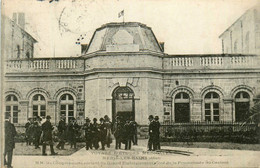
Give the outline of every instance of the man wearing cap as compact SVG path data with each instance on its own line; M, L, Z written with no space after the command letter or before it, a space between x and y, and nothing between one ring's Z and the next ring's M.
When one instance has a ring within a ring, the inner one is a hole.
M43 144L42 151L42 155L47 155L46 152L46 145L48 144L50 145L51 155L56 155L58 154L54 152L53 143L52 135L52 131L54 128L51 123L50 121L51 117L49 115L48 117L47 115L46 120L42 125L43 136L42 137Z
M116 123L115 121L113 129L114 131L113 133L115 138L115 142L116 146L115 144L115 149L121 149L121 143L123 139L123 132L124 126L122 122L120 117L118 115L116 118Z
M110 148L110 144L112 143L112 134L111 136L112 132L112 122L111 122L109 117L106 115L104 117L104 124L105 124L107 129L106 142L107 147Z
M83 126L83 130L85 130L85 136L86 146L86 150L89 150L89 148L92 149L92 139L93 141L92 130L93 128L91 122L90 124L90 120L87 116L86 118L86 122Z
M149 124L149 128L148 130L149 132L148 147L148 151L151 151L153 146L153 150L155 150L155 124L153 115L150 115L149 118L148 117L150 123Z
M63 115L62 114L61 119L58 124L58 132L59 142L57 146L55 147L58 149L64 150L65 140L65 135L66 127L65 116Z
M99 128L97 121L97 119L95 118L93 118L92 131L92 139L93 137L92 142L92 146L96 149L100 148L99 147L99 143L98 145L99 141L99 135L98 126Z
M41 148L39 147L40 143L40 139L42 132L41 123L41 119L38 115L36 118L36 121L34 123L34 141L35 149Z
M131 129L132 139L133 145L138 145L137 142L138 142L137 135L137 126L138 126L137 122L133 120L133 117L130 117L130 121Z
M99 130L100 134L99 133L102 149L103 150L105 150L106 138L107 134L107 130L106 126L104 122L104 119L102 118L100 118Z
M28 120L28 121L25 125L25 126L26 132L25 130L26 138L26 145L31 145L33 138L33 118L29 117Z
M68 138L68 142L69 141L72 149L73 145L75 150L76 148L76 137L78 132L79 126L76 122L76 120L74 117L70 119L70 123L68 125L68 129L67 127L68 136L67 134Z
M154 134L155 134L154 139L155 137L154 141L155 145L154 143L154 150L160 150L160 125L159 118L160 117L156 116L155 115L154 120L155 129Z
M5 118L5 135L4 148L4 165L5 165L9 168L11 168L12 162L13 149L15 148L15 142L14 138L17 134L16 130L13 124L10 122L11 118L10 114L6 113ZM6 158L7 156L7 160Z
M133 134L132 134L130 122L129 120L126 120L126 122L124 126L124 131L125 135L124 133L125 143L125 150L130 150L131 148L131 143Z

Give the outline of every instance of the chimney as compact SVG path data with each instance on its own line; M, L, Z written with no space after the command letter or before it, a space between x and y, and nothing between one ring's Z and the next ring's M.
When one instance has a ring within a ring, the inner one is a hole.
M85 54L88 48L88 44L81 44L81 54Z
M15 23L21 27L23 29L25 29L25 14L23 13L13 13L13 18L12 18L14 22Z
M159 42L159 44L162 50L163 53L164 51L164 46L165 42Z

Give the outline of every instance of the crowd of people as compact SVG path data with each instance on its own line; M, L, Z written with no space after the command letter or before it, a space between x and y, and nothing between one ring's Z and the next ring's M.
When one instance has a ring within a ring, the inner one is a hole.
M58 137L58 143L56 148L60 150L65 150L64 146L67 141L72 149L77 147L77 138L83 131L86 145L86 150L93 149L100 149L105 150L105 146L109 148L112 141L112 135L115 139L115 149L121 149L121 144L125 144L125 150L130 150L132 143L137 146L137 128L138 126L136 122L131 118L125 121L119 116L117 116L114 123L112 123L107 115L105 115L104 118L100 118L98 123L97 119L93 118L92 123L88 116L85 120L85 124L81 126L77 124L77 120L72 117L67 125L65 121L65 117L62 115L57 127ZM51 155L58 155L54 150L53 132L55 127L51 123L51 116L42 117L42 118L38 116L34 118L29 118L27 123L25 124L26 144L29 145L34 145L35 149L39 149L40 144L42 144L42 155L46 155L46 146L49 145L50 147ZM11 167L13 151L15 147L15 142L14 138L17 134L14 125L10 121L11 115L5 115L5 137L4 164ZM149 134L148 145L148 151L155 150L160 150L160 141L159 137L160 133L159 129L160 129L159 117L157 116L150 115L148 119L150 121L148 130Z
M117 116L114 123L111 122L109 117L106 115L98 120L94 117L92 121L87 117L85 120L85 124L80 126L75 118L71 117L68 125L65 120L66 119L63 115L58 123L57 130L58 143L56 148L60 150L64 150L65 143L68 142L71 148L77 148L77 141L80 136L81 138L81 133L83 133L85 138L86 146L86 150L93 149L99 149L105 150L106 147L109 148L113 138L112 139L113 135L115 139L115 149L121 149L121 144L125 144L125 150L131 149L132 144L137 146L137 129L138 125L134 120L130 118L129 120L124 121L121 117ZM38 116L33 118L29 118L27 123L25 124L26 144L29 145L34 145L36 149L40 148L39 145L42 144L42 155L46 155L46 146L50 144L51 155L56 155L53 145L53 131L55 127L51 125L50 121L51 117L49 116L42 118Z

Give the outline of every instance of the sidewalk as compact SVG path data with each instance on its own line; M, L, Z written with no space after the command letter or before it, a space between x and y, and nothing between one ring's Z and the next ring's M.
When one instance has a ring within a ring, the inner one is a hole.
M115 150L113 145L105 150L86 150L84 147L77 152L69 156L14 156L13 163L14 168L35 168L40 167L44 168L48 167L52 168L63 167L61 168L78 167L96 167L100 168L109 167L170 167L238 167L259 167L260 151L248 151L216 149L198 148L188 148L174 147L162 146L160 151L147 152L147 140L139 140L139 146L133 146L131 150ZM124 145L122 145L123 149Z

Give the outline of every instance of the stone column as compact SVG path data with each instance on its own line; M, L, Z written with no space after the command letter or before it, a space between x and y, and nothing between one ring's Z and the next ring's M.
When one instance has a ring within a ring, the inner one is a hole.
M235 112L233 107L234 105L233 99L229 98L227 99L223 99L223 112L224 113L220 114L220 121L235 121L235 116L234 114Z
M163 116L164 114L163 118L163 121L172 122L174 121L174 110L172 108L172 100L170 99L165 99L167 100L163 100L163 114L164 112ZM167 113L170 115L165 115L165 113Z
M82 125L83 123L84 125L85 113L85 101L83 100L77 100L76 103L77 108L76 109L76 117L78 124ZM90 116L85 116L88 117ZM90 119L92 119L91 117Z
M193 99L191 103L190 116L190 121L194 122L195 121L204 121L205 117L204 116L203 108L201 107L203 107L202 103L203 103L202 99Z
M46 116L49 115L50 115L51 119L51 122L56 125L58 123L59 119L59 117L57 107L57 101L48 101L47 103Z
M24 125L27 121L30 115L29 114L29 101L27 100L22 100L18 103L20 103L20 105L18 109L19 110L18 115L18 121L19 125L22 124L20 125Z

